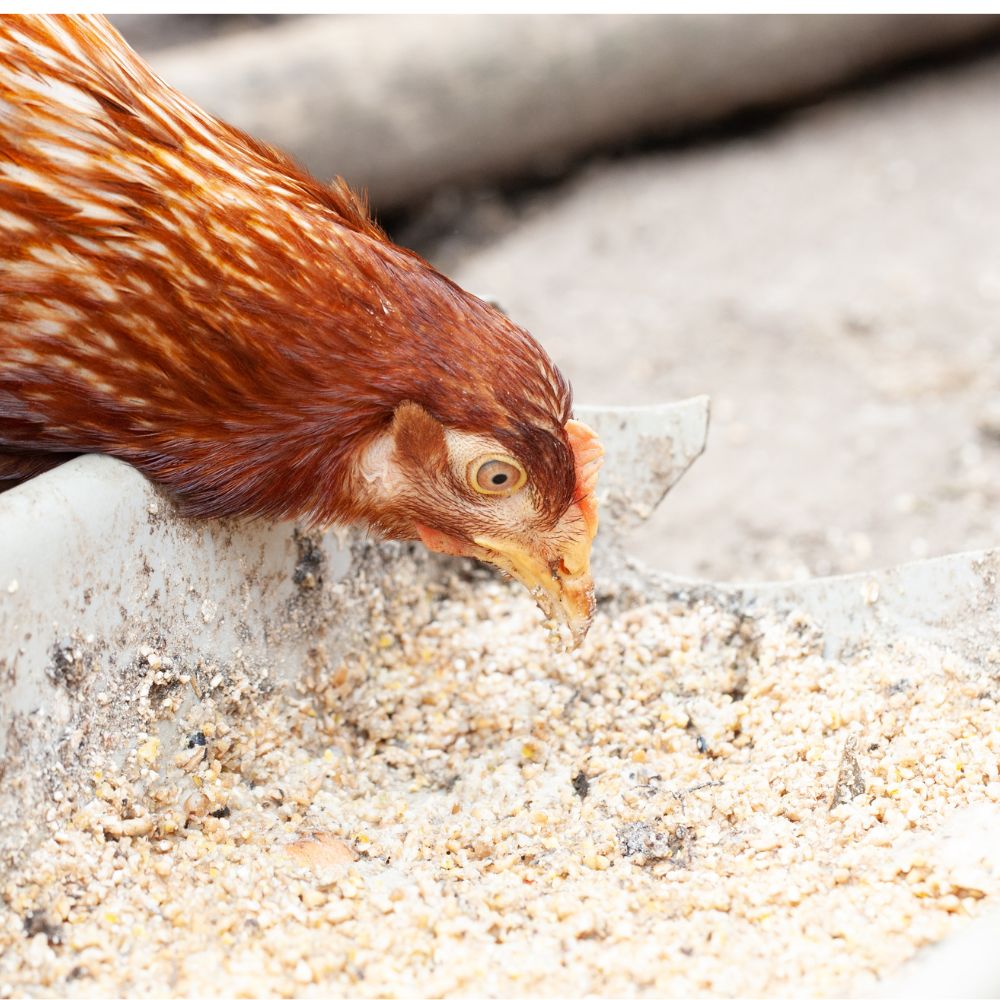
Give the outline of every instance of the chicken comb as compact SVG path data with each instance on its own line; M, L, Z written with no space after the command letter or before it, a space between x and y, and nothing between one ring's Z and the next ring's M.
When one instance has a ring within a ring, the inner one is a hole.
M581 510L591 538L596 534L598 522L596 488L599 471L603 461L604 450L595 432L584 423L571 419L564 426L574 457L576 480L574 500Z

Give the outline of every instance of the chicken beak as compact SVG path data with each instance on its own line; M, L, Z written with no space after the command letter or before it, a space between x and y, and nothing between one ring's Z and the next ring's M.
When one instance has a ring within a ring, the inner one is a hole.
M596 605L589 561L592 543L598 529L597 478L604 452L595 432L581 422L570 419L564 427L574 456L576 484L574 500L549 539L541 539L532 547L510 540L483 536L474 538L478 558L491 562L526 586L551 623L564 623L572 637L572 648L578 647L586 636L592 621Z
M552 557L512 540L485 536L475 537L471 543L421 524L416 525L418 535L426 546L433 551L454 556L470 556L492 564L524 585L555 628L561 623L567 627L572 637L572 648L578 647L587 634L595 609L594 588L589 566L589 558L592 539L591 525L584 522L584 533L561 545L561 552Z
M594 586L589 566L590 538L582 538L564 546L562 552L554 558L532 551L511 540L477 536L473 541L482 551L480 558L490 562L523 584L528 590L551 623L566 625L572 637L572 648L578 647L588 632L595 609Z

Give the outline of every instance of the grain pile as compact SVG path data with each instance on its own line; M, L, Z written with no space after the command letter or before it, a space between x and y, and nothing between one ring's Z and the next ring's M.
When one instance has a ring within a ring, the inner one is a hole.
M342 663L315 658L296 692L268 692L261 679L231 678L184 707L176 746L147 733L121 766L95 759L90 789L52 804L53 833L4 883L0 931L0 996L194 995L491 995L838 994L871 988L921 947L961 927L1000 890L1000 872L989 847L971 850L962 830L997 818L997 676L970 676L957 659L913 648L827 661L818 632L802 615L763 613L685 595L600 613L585 648L573 655L551 651L528 599L498 583L455 579L435 599L429 624L426 593L415 579L409 599L388 607L373 594L372 650ZM169 655L147 652L152 668L170 674Z

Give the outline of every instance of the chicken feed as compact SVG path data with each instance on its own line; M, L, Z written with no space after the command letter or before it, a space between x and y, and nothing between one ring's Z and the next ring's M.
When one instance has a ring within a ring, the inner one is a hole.
M498 582L455 575L428 597L426 580L414 573L397 602L371 592L371 648L337 663L317 652L291 691L238 671L197 683L172 663L169 650L141 649L152 675L189 698L149 694L152 715L179 715L178 738L164 742L151 724L123 761L95 755L80 794L55 793L39 845L3 881L0 920L0 996L281 996L834 995L871 991L920 949L966 925L1000 889L1000 874L989 848L970 850L962 831L997 819L997 672L974 675L956 658L917 646L855 651L837 662L824 658L820 631L800 613L762 610L694 593L604 603L584 646L574 654L552 651L529 598Z

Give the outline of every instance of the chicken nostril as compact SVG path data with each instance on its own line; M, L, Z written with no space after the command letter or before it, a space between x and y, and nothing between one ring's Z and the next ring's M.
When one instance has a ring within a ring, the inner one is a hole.
M578 553L571 553L567 556L561 557L559 563L560 572L564 578L576 578L587 572L588 564L585 558L581 560Z

